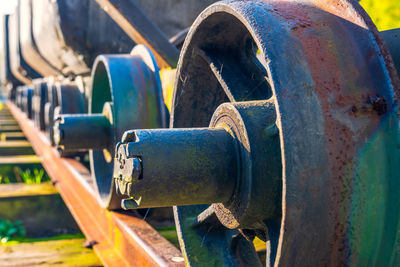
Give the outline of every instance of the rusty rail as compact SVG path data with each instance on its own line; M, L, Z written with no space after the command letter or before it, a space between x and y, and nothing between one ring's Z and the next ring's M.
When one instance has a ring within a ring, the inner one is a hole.
M30 142L36 154L41 158L42 164L60 192L63 199L87 239L93 243L93 248L105 266L185 266L181 252L171 244L146 222L122 212L108 211L100 206L95 195L88 170L77 161L72 159L60 158L55 148L51 147L44 134L38 131L30 121L13 103L9 102L7 104L12 114L18 122L22 130Z

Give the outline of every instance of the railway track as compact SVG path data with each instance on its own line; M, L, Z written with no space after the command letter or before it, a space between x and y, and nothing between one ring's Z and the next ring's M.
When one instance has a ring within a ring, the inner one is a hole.
M14 117L18 122L23 132L29 141L44 167L54 183L82 231L88 240L93 243L93 248L105 266L184 266L182 255L179 250L170 243L146 222L125 212L108 211L100 206L97 200L94 186L90 176L89 170L76 160L61 158L55 148L50 145L45 133L37 131L32 122L11 102L7 102L8 107Z

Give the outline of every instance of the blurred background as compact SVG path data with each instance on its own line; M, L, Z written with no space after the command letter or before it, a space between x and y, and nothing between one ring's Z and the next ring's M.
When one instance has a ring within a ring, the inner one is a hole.
M15 7L17 1L15 0L1 0L0 3L0 13L10 13Z

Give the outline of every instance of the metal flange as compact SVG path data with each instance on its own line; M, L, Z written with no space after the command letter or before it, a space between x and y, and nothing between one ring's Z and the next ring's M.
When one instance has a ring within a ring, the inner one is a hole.
M94 65L92 75L92 85L89 94L89 114L63 115L59 117L55 127L58 133L56 142L59 148L66 151L79 150L90 150L90 158L92 174L96 184L102 204L110 209L119 209L121 200L112 189L114 185L112 182L114 146L120 140L125 130L133 128L156 128L165 127L167 122L167 114L162 96L161 85L156 62L150 50L142 45L138 45L132 51L130 55L102 55L97 58Z

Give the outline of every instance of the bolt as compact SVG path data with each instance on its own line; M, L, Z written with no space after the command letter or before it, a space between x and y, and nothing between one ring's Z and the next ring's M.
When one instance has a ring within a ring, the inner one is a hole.
M134 181L138 180L141 174L141 162L139 158L135 157L134 158L124 159L122 159L120 167L122 173L121 173L123 177L125 182L130 183L134 182Z

